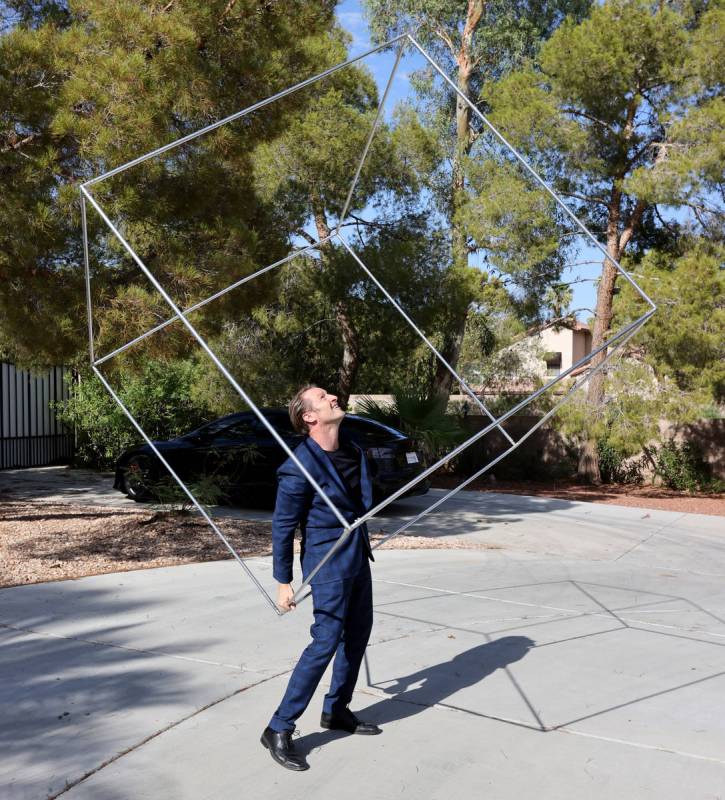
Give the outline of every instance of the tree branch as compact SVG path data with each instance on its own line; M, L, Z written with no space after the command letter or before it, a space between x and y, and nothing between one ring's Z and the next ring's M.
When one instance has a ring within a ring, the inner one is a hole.
M650 141L645 142L640 148L638 148L632 156L626 160L627 169L631 168L635 164L642 154L652 147L656 146L660 148L660 152L662 152L662 148L667 146L665 143Z
M469 51L473 35L483 15L483 4L482 0L468 0L467 14L462 39L462 49Z
M592 115L575 108L564 107L561 112L584 118L607 129L615 135L619 135L619 131L613 126L611 124L599 119Z
M660 212L657 204L653 204L653 209L658 219L663 226L665 228L672 233L675 233L676 229L669 222L665 221ZM630 272L630 275L634 274Z
M577 278L570 281L566 281L558 282L552 285L558 288L561 287L568 287L577 284L587 282L594 282L598 281L598 278ZM600 263L598 262L590 262L593 263Z
M626 226L619 238L619 253L621 258L621 254L638 229L644 213L648 206L647 202L640 198L637 201ZM666 157L668 148L660 146L652 168L654 170Z
M318 240L317 240L307 232L301 229L296 231L296 235L298 235L305 239L309 244L314 245L318 243Z
M578 322L574 315L582 311L588 311L594 313L591 308L578 308L567 313L567 314L554 319L545 321L526 330L526 336L530 337L547 329L558 325L573 330Z
M381 229L387 227L386 223L381 223L379 222L366 220L352 213L348 213L348 216L354 220L354 223L345 223L342 227L349 226L353 224L359 224L364 225L370 227Z
M581 200L584 202L597 203L602 205L608 208L608 202L606 199L596 196L587 196L572 192L559 191L559 194L566 197L570 197Z
M223 10L219 20L219 25L223 24L228 15L230 14L236 4L237 0L228 0L227 4Z
M643 215L648 205L645 200L639 199L636 203L634 208L629 218L628 224L622 232L619 238L619 250L620 256L638 229Z
M434 34L440 38L446 45L449 49L452 55L455 56L456 50L454 43L443 28L435 24L432 29Z
M38 134L34 133L30 134L22 139L18 138L16 132L10 132L3 135L8 143L0 147L0 155L12 151L16 151L38 138Z

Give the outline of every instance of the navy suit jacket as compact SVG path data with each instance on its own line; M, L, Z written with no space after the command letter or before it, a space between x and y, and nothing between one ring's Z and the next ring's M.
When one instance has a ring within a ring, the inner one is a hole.
M273 576L279 583L291 583L293 576L293 545L294 533L299 523L302 538L301 557L303 579L311 572L340 536L343 530L338 520L327 505L302 474L296 464L289 457L278 470L278 490L272 525L273 559ZM354 443L349 443L360 455L360 476L361 502L357 503L351 498L331 459L313 439L306 437L294 450L295 455L349 523L372 507L372 485L364 451ZM356 576L367 558L374 560L370 546L367 525L363 524L354 530L342 546L313 578L312 584L324 583Z

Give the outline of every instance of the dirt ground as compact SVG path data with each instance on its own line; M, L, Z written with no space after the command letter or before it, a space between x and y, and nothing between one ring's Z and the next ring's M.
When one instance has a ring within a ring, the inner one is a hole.
M634 486L616 485L589 486L563 482L542 483L530 482L498 482L482 478L465 487L468 491L499 492L558 498L573 501L581 501L660 510L721 516L725 516L725 494L688 494L650 485ZM436 476L433 485L438 488L449 489L459 485L460 479L455 476Z
M0 505L0 587L76 578L91 575L232 558L231 554L203 519L195 515L139 509L122 509L98 506L4 500ZM216 523L241 557L271 556L271 523L219 518ZM422 537L400 535L381 547L398 549L439 548L458 549L472 546L457 539L440 541ZM383 535L370 531L374 542ZM474 549L487 549L479 545Z
M0 587L74 578L98 574L231 558L231 554L203 519L194 514L139 508L119 508L91 505L15 500L6 495L0 503ZM568 483L525 483L493 482L483 479L468 486L469 490L504 492L664 510L725 516L725 495L691 495L651 486L584 486ZM271 556L271 523L219 518L216 523L241 557ZM486 545L473 545L458 539L442 539L402 535L381 546L395 549L470 548L483 549ZM440 488L452 488L460 482L453 476L437 476L434 485ZM383 538L380 532L370 531L373 541Z

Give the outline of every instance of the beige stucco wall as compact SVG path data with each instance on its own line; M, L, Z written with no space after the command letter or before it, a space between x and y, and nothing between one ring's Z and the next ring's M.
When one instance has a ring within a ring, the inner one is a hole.
M561 370L563 371L569 368L573 362L574 346L573 342L574 338L574 332L568 329L561 329L558 331L551 329L546 329L539 334L539 338L545 351L550 352L562 352L562 357Z

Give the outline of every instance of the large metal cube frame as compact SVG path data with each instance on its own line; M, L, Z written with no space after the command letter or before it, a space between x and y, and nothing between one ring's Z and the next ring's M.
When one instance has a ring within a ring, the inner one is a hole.
M294 595L297 602L308 596L307 587L317 572L358 527L495 428L499 430L509 444L504 451L412 519L376 543L375 548L412 526L507 456L551 418L566 400L607 363L657 310L653 302L568 207L559 195L548 185L466 96L462 94L443 70L409 32L385 43L197 131L141 156L86 182L80 186L87 303L90 360L93 371L165 468L244 570L274 611L281 616L281 610L205 509L165 459L116 393L99 368L105 362L176 321L180 321L243 400L252 410L329 508L341 525L341 535L322 561L304 580ZM416 49L430 65L537 183L553 198L575 225L633 287L649 307L644 314L614 334L604 343L506 412L495 417L364 263L342 233L355 189L402 57L407 47ZM361 269L450 372L491 422L362 516L349 522L297 458L244 389L235 379L187 318L191 313L251 280L332 241L340 242ZM339 70L391 46L397 46L396 57L336 227L325 239L295 250L282 259L238 280L185 310L179 308L122 235L91 192L91 187L109 178L242 117L326 77ZM90 282L90 264L86 205L91 206L174 313L168 319L106 355L96 358L93 337L93 312ZM578 377L548 412L516 441L502 428L503 423L545 392L600 354L602 358L587 373Z

